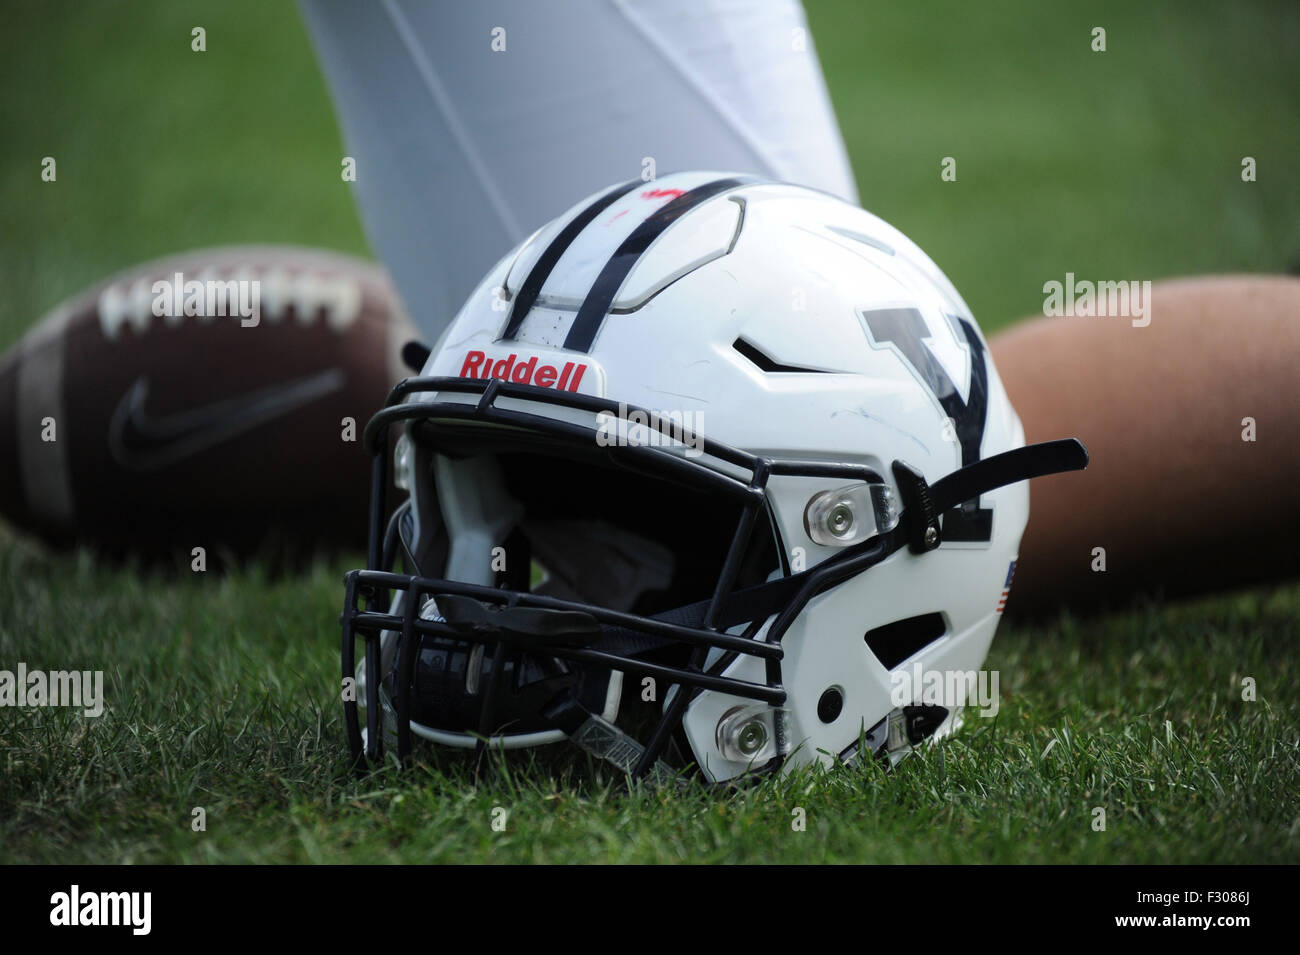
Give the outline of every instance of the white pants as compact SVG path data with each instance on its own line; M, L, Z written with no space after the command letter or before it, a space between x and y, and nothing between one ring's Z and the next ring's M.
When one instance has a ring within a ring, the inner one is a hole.
M356 195L371 248L389 269L412 316L432 344L485 272L511 247L584 196L616 182L693 168L748 173L805 184L856 201L856 189L801 6L796 0L382 0L299 0L338 111L347 155L356 160Z

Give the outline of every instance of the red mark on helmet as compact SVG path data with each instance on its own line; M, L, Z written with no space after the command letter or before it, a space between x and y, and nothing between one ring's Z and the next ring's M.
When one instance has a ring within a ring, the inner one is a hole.
M657 188L650 190L644 191L640 194L642 198L650 199L661 198L676 198L684 195L684 190L674 188L664 189Z

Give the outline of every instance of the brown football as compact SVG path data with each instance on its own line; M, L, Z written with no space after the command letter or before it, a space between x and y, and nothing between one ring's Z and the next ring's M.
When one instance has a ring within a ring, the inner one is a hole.
M275 536L300 544L364 546L369 465L360 443L365 423L404 372L399 351L415 334L382 267L344 254L295 247L249 246L200 250L141 265L105 281L57 307L0 359L0 512L13 523L54 544L87 543L108 554L188 554L193 547L244 553Z

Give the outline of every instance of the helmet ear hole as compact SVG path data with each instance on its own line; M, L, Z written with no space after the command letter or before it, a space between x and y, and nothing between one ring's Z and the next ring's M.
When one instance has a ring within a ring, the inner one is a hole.
M818 718L825 724L833 723L843 712L844 698L842 689L835 685L825 690L819 700L817 707Z

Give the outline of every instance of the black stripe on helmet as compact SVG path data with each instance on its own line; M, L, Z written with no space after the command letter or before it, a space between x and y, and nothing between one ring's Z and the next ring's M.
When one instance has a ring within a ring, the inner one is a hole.
M633 189L645 183L638 179L623 184L600 196L571 220L550 244L533 266L515 299L506 327L499 340L513 339L536 301L544 284L560 258L582 231L606 208Z
M579 309L563 345L564 349L585 352L589 351L620 288L639 258L654 241L677 220L704 202L723 192L757 181L747 176L712 181L682 194L658 209L644 220L618 248L602 269Z

